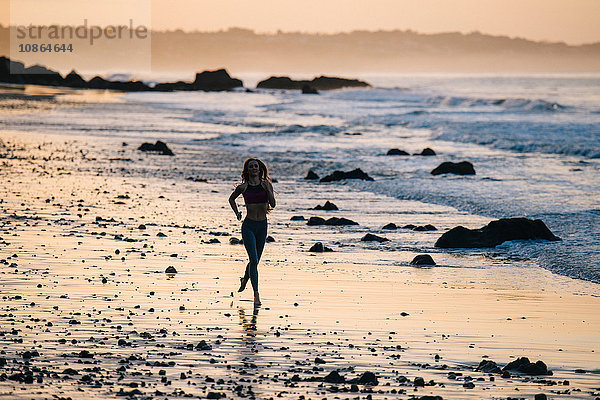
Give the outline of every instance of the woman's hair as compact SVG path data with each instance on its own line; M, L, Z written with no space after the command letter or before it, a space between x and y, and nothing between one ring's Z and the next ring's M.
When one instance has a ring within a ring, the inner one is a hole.
M260 160L256 158L249 158L244 162L243 169L241 175L242 179L242 183L249 182L249 175L248 166L251 161L256 161L259 166L259 179L268 181L272 182L270 176L269 178L268 169L265 163Z

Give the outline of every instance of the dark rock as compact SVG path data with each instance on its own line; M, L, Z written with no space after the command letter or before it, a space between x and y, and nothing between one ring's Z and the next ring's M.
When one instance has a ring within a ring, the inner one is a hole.
M138 227L139 230L144 230L146 229L146 225L142 224L141 223Z
M316 242L309 250L309 252L330 252L334 251L332 249L325 246L320 242Z
M345 382L345 378L339 374L337 370L335 370L331 372L324 378L323 377L324 382L331 383L341 383Z
M350 220L346 218L332 217L327 220L323 218L319 217L310 217L306 225L323 225L336 226L355 225L359 224L354 221Z
M305 178L307 180L314 180L319 179L319 177L316 173L311 170L309 170Z
M464 388L469 389L473 389L475 388L475 384L473 382L469 381L470 382L465 382L463 385Z
M341 217L332 217L325 221L325 225L334 226L359 225L358 224L358 223L349 219Z
M409 153L405 151L395 148L391 148L393 149L388 150L386 154L387 155L400 155L404 156L405 155L409 155Z
M292 216L290 220L295 221L302 221L306 220L304 216Z
M207 399L219 399L226 396L222 393L218 392L209 392L207 395Z
M275 242L275 240L272 236L269 235L268 237L267 235L266 242L269 243Z
M436 265L435 261L433 259L430 255L426 254L420 254L422 255L418 255L409 263L412 265Z
M362 240L360 241L376 241L380 243L383 242L390 241L387 238L378 236L370 233L368 233L360 239Z
M138 150L146 152L158 152L162 154L162 155L166 155L173 156L174 154L168 147L165 143L161 141L157 141L155 144L147 143L143 143L138 149Z
M318 357L316 357L314 361L315 364L325 364L326 362L322 359Z
M552 371L548 371L547 367L545 363L541 361L537 361L536 363L531 363L527 357L521 357L506 365L502 370L505 371L515 371L523 373L529 375L552 375Z
M211 350L212 348L205 340L201 340L196 346L196 350L203 350L203 351L207 350Z
M412 224L409 224L402 226L402 229L414 229L416 226Z
M310 226L317 225L324 225L326 221L325 220L324 218L318 217L310 217L307 223L307 225L312 225Z
M417 400L443 400L443 397L439 396L426 395L418 398Z
M320 182L327 182L338 181L346 179L360 179L370 181L374 180L359 168L353 170L348 172L340 171L335 171L331 174L325 177L320 179Z
M413 383L415 387L424 387L425 385L425 383L424 378L420 377L415 377Z
M123 82L119 81L107 81L107 89L126 92L130 92L149 91L150 87L140 81L127 81Z
M177 273L177 271L175 267L171 266L170 266L166 268L165 273Z
M424 226L415 226L411 229L414 231L433 231L438 229L433 226L433 225L428 224Z
M378 385L378 380L374 373L368 371L363 373L356 383L364 385L370 385L374 386Z
M186 82L182 81L173 82L161 83L156 84L153 89L155 91L165 92L180 91L189 91L194 90L193 84Z
M302 94L319 94L318 90L308 84L306 84L302 86L301 90Z
M326 201L326 202L323 206L319 205L316 206L312 209L317 210L325 210L329 211L334 210L339 210L337 206L333 203L329 201Z
M87 350L83 350L79 352L78 357L81 358L94 358L94 354L91 353Z
M547 398L546 394L541 393L539 394L535 394L534 399L535 400L547 400Z
M393 223L389 223L385 225L382 228L382 229L393 230L397 229L399 227L395 226L397 225Z
M511 373L510 375L509 371L503 371L502 375L503 376L501 377L506 379L511 378Z
M494 361L488 360L482 360L478 366L476 370L477 371L488 373L499 373L503 372L501 370Z
M552 241L562 240L553 234L541 220L532 220L525 218L508 218L493 221L481 228L472 230L460 226L456 227L445 233L435 242L435 247L446 248L475 248L494 247L506 241L519 240L542 239Z
M229 243L232 245L241 244L241 242L238 238L232 237L229 239Z
M143 395L143 391L142 393L139 389L134 389L130 391L126 391L122 388L120 388L119 392L116 393L116 396L121 396L135 398L135 396L142 395Z
M414 155L429 156L434 156L436 155L435 151L430 148L424 148L421 153Z
M444 162L437 167L433 170L431 172L432 175L437 175L450 173L460 175L476 175L473 165L469 162L463 161L458 163L448 162Z
M194 81L192 84L193 90L214 91L219 91L230 90L237 87L242 87L242 81L231 77L225 69L220 69L213 71L205 71L201 73L197 73Z
M79 372L71 368L66 368L62 373L66 375L78 375L79 373Z
M322 252L324 251L324 247L322 243L320 242L316 242L309 250L309 252Z
M276 77L272 76L267 79L262 81L257 84L257 88L268 89L274 89L297 90L302 89L305 84L316 90L329 90L338 89L346 87L371 87L368 83L358 80L321 76L310 81L304 80L295 81L287 77Z

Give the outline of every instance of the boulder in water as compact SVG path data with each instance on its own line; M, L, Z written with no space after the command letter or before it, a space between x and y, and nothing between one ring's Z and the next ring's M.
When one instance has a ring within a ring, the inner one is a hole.
M348 172L340 171L335 171L331 174L325 177L320 179L320 182L327 182L338 181L346 179L360 179L370 181L375 180L369 176L359 168L353 170Z
M467 161L463 161L458 163L448 162L444 162L437 167L433 170L431 172L432 175L437 175L450 173L460 175L476 175L473 165Z
M388 150L386 154L387 155L407 155L405 156L409 155L409 153L405 151L395 148L391 148L393 149Z
M436 265L435 261L433 259L430 255L426 254L420 254L422 255L418 255L409 263L412 265Z
M436 241L435 247L444 248L477 248L494 247L506 241L519 240L542 239L552 241L562 240L553 234L541 220L532 220L525 218L506 218L492 221L487 225L478 229L470 229L460 226L456 227L445 233Z

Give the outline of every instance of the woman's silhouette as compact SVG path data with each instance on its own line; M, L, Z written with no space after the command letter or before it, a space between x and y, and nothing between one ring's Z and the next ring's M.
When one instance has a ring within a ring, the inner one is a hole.
M243 195L245 201L247 214L242 224L242 237L249 259L244 275L240 280L239 293L244 290L249 279L254 290L254 305L261 305L258 287L258 271L257 267L264 247L267 235L267 214L276 204L272 186L267 167L263 162L255 158L249 158L244 163L242 174L242 183L237 186L229 198L229 202L238 220L241 220L242 214L238 209L236 202L238 196Z

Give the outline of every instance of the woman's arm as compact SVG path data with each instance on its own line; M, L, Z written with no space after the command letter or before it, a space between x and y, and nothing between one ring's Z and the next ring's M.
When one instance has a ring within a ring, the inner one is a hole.
M230 196L229 199L229 203L236 216L237 220L241 220L242 215L240 211L239 211L235 200L243 193L247 185L247 184L244 183L237 186Z
M276 204L275 198L274 195L273 188L272 184L268 181L264 180L266 181L262 181L263 187L266 191L267 192L269 205L273 208L275 208Z

